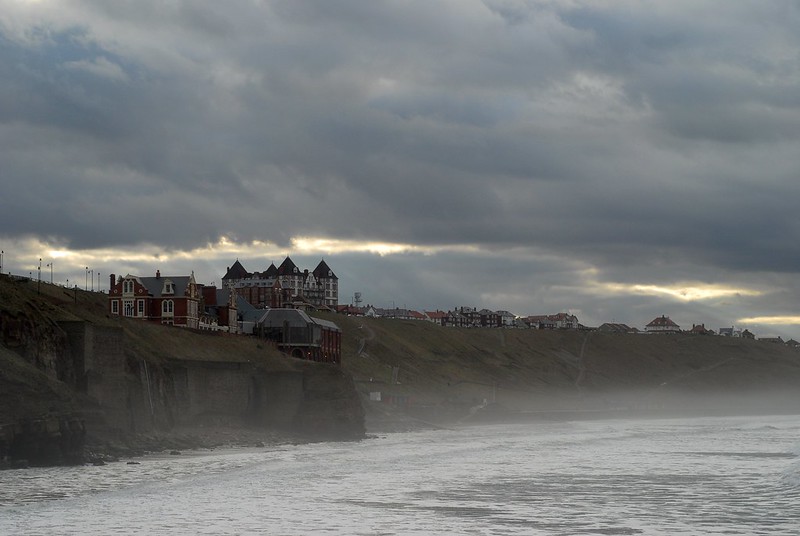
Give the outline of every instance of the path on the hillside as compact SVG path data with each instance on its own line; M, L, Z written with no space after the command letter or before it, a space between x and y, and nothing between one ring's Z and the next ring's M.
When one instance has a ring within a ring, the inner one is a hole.
M365 351L367 341L374 340L376 337L374 332L369 326L365 324L361 324L358 329L362 329L367 332L367 336L359 339L359 345L357 350L356 355L362 357L368 357L368 355Z
M592 332L588 331L585 336L579 353L578 360L578 375L575 381L575 385L579 392L582 390L581 383L585 377L586 373L586 368L584 358L585 350L590 337Z

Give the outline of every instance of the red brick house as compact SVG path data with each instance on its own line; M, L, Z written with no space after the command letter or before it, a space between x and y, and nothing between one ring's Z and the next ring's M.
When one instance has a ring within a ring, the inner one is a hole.
M109 312L112 316L136 318L164 324L193 328L199 328L200 292L193 273L188 276L162 276L158 270L155 277L143 277L128 275L117 279L113 273L110 277L110 287L108 296Z

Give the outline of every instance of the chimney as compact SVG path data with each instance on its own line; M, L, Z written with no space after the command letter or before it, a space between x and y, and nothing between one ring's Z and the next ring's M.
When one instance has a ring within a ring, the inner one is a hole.
M115 274L111 273L113 274L110 274L110 284L109 289L113 288L116 282L115 278Z
M160 271L161 270L157 270L156 273L156 278L159 279L160 279L161 276Z

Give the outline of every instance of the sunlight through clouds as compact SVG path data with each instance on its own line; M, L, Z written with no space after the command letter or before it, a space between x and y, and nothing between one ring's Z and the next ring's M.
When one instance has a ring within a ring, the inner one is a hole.
M741 318L737 320L738 323L747 324L756 324L779 325L800 325L800 316L762 316L758 317L753 317Z
M460 252L477 253L480 248L470 245L442 245L426 246L410 244L368 241L362 241L338 239L306 237L292 238L292 249L301 253L313 253L322 252L331 254L352 253L373 253L382 257L395 254L410 253L419 253L425 255L431 255L443 252Z
M607 291L622 294L628 294L658 296L665 296L682 301L694 301L715 299L740 296L761 296L763 292L751 289L722 287L717 285L699 285L695 284L666 286L652 285L607 283L599 285Z

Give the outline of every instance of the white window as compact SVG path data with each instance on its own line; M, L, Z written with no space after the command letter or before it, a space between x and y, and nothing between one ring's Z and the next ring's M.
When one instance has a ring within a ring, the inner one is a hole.
M124 308L123 316L129 317L133 317L134 315L134 300L123 300L123 310Z
M144 316L144 300L140 299L141 300L137 300L137 316Z
M133 280L127 279L123 281L123 294L133 294L134 290L134 284Z
M111 303L111 313L117 315L119 314L119 300L112 300Z
M162 315L173 315L174 311L174 304L172 300L164 300L162 303Z

